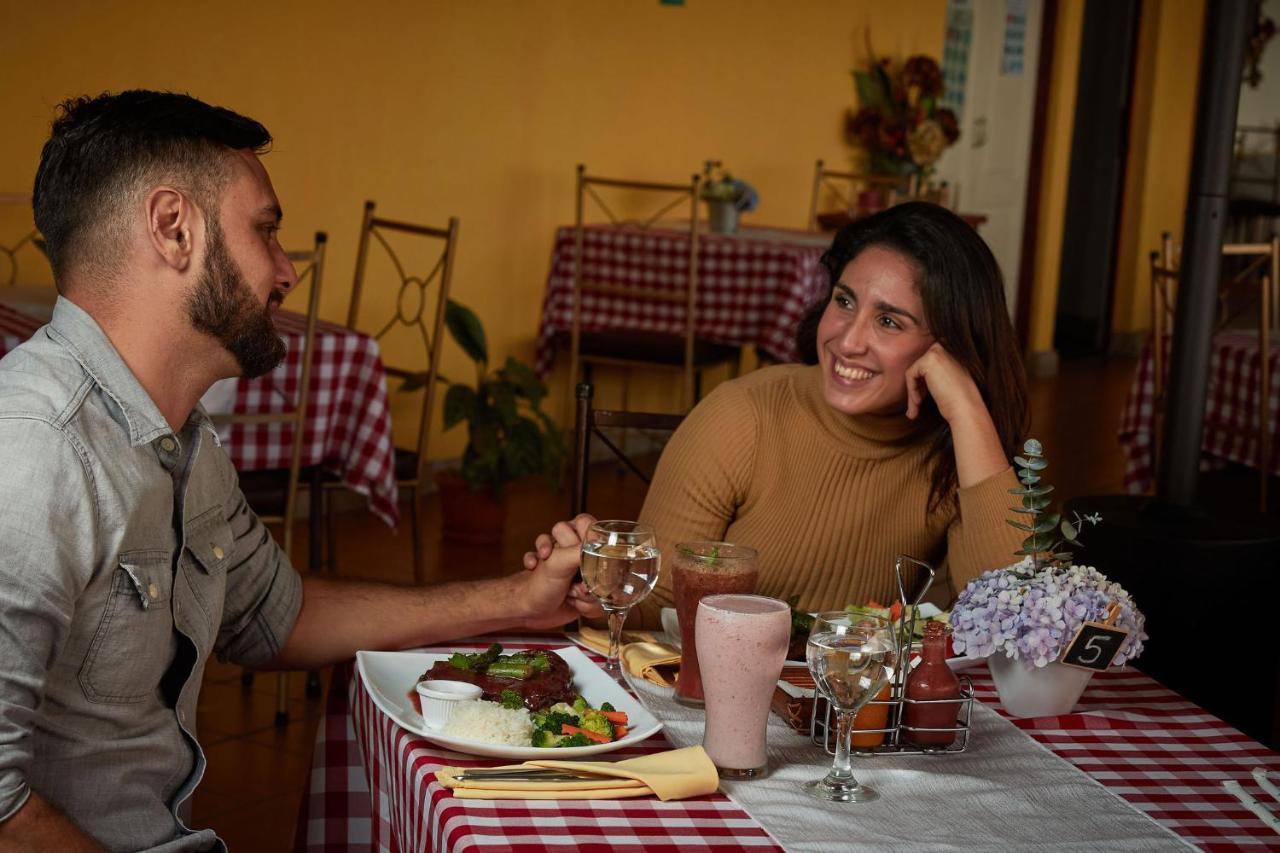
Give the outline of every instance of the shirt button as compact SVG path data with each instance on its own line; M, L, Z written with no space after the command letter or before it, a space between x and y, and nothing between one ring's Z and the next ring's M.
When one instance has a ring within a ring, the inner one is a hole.
M160 442L162 449L167 452L171 452L175 449L176 445L175 441L171 438L165 437Z
M148 587L148 593L151 599L157 599L159 594L159 588L155 583L151 583Z
M215 559L220 560L224 558L224 552L222 548L216 545L212 546L212 553Z

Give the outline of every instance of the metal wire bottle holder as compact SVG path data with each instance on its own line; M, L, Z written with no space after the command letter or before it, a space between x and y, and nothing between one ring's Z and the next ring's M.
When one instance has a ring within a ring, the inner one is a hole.
M895 560L895 571L904 620L896 634L895 641L899 646L899 660L890 683L890 695L887 699L872 698L863 708L884 707L886 724L876 728L855 727L853 737L856 742L860 736L869 736L879 741L875 746L851 746L850 753L862 757L886 754L942 754L964 752L969 743L974 693L971 679L959 675L960 693L958 698L919 700L906 698L905 691L918 606L934 580L935 570L926 563L906 555L898 555ZM816 686L810 724L812 742L835 755L837 730L834 710L829 699ZM957 713L953 726L939 728L907 725L908 712L911 706L947 705L956 707ZM925 576L916 593L909 602L903 578L903 568L908 563L925 571ZM930 745L913 742L915 735L943 735L952 733L954 737L949 745ZM903 636L906 648L902 648Z

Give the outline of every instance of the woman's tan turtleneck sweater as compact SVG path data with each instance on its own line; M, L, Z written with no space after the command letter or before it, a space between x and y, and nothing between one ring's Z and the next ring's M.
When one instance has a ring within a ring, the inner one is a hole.
M929 514L930 473L924 444L895 445L891 441L908 436L915 425L903 416L847 416L832 409L823 399L819 368L789 365L763 369L719 386L689 414L663 453L639 519L655 526L664 556L680 541L717 540L749 545L760 551L759 593L784 599L797 594L801 610L835 609L873 599L887 604L898 598L892 563L899 552L922 559L939 569L938 588L953 596L978 573L1012 563L1023 536L1005 522L1017 500L1006 491L1019 485L1011 469L958 492L958 499ZM666 556L657 588L641 607L644 625L656 626L658 608L673 605L669 561Z

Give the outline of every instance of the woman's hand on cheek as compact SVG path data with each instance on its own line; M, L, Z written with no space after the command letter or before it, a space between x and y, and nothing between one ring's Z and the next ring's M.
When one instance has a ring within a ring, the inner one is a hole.
M935 343L906 370L907 416L912 419L916 418L926 395L933 398L941 416L954 427L957 421L978 410L985 413L986 407L971 376L946 350L940 343Z

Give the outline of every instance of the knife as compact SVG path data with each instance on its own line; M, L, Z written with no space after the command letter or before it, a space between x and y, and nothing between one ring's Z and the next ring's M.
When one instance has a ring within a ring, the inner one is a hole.
M616 777L584 772L569 771L556 768L505 769L501 768L472 768L453 775L453 778L464 781L478 781L482 780L501 781L535 781L539 782L560 781L598 781L612 779Z

